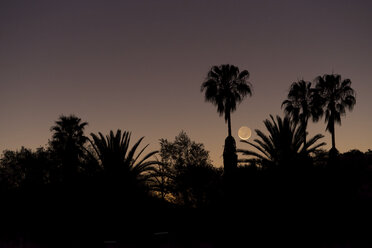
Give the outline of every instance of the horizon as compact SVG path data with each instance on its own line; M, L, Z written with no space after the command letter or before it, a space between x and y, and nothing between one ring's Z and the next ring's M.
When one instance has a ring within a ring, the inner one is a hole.
M0 127L0 151L18 149L22 147L34 149L46 145L51 136L50 128L60 115L74 114L89 124L84 135L101 132L105 135L111 130L132 131L132 142L145 135L143 143L150 144L146 151L158 150L161 137L172 141L183 129L194 142L203 143L216 167L222 166L222 156L224 140L227 135L227 125L217 112L215 106L205 101L200 89L209 69L214 65L229 63L249 71L253 92L252 97L247 97L232 114L232 131L238 148L248 149L246 145L239 142L238 128L247 125L252 131L251 141L257 137L254 130L258 129L266 133L263 122L270 114L284 116L281 104L285 99L291 83L300 79L312 82L315 77L325 74L335 73L350 79L356 94L356 104L353 111L347 111L340 126L336 124L336 146L341 153L357 148L363 152L371 149L372 131L372 117L370 113L372 88L369 82L372 49L371 16L372 3L364 1L338 1L337 5L330 1L264 1L235 1L231 3L224 1L193 1L177 3L162 1L155 3L145 1L107 2L96 0L87 4L80 0L72 2L7 2L0 5L0 37L2 45L0 49L0 112L3 117ZM330 148L331 140L323 118L317 123L309 122L309 136L320 133L325 136L321 141L326 142L325 150Z

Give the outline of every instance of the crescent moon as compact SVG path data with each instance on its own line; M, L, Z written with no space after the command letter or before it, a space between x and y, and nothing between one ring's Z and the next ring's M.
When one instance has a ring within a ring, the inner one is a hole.
M238 133L239 138L243 140L248 140L251 136L251 130L250 128L246 126L243 126L239 128Z

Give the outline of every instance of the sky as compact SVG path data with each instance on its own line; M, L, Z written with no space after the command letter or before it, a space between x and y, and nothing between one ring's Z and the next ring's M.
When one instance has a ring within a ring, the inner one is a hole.
M263 122L270 114L284 116L280 105L286 97L291 83L301 79L312 81L319 75L335 73L351 80L356 93L357 102L353 111L346 114L341 125L336 127L336 146L342 152L354 149L365 151L372 148L372 86L371 82L372 58L372 1L352 0L327 1L323 0L259 0L255 1L165 0L150 1L136 0L124 1L92 0L54 1L0 0L0 151L7 149L16 150L23 146L34 149L46 145L51 137L50 128L60 115L74 114L88 122L86 134L101 132L105 134L116 129L131 131L133 142L144 135L144 144L150 143L148 152L159 149L159 139L164 138L172 141L182 129L196 142L203 143L210 153L214 166L221 166L224 140L227 135L227 125L211 103L205 102L200 88L211 66L230 63L250 72L250 81L253 87L253 95L244 100L232 115L232 129L238 148L249 149L247 145L239 142L237 134L240 125L265 131ZM316 123L309 123L309 135L322 134L329 150L332 138L325 131L324 119ZM257 136L252 132L251 140Z

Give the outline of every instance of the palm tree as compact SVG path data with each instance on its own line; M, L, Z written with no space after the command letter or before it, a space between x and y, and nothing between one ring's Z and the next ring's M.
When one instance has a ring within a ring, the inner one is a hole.
M251 84L248 81L249 73L246 69L240 72L239 68L233 65L224 64L219 66L213 66L209 72L206 79L202 84L201 91L205 91L205 100L217 106L217 111L220 116L224 115L225 120L228 124L228 136L225 141L224 156L224 163L225 169L236 167L237 160L235 144L235 140L232 136L231 127L231 113L236 110L237 104L241 103L247 95L252 96Z
M61 115L55 123L56 125L51 127L51 131L54 132L52 138L51 144L53 148L65 150L72 149L80 152L84 149L81 149L88 139L84 135L84 130L88 123L86 122L81 122L81 119L73 115L67 116Z
M251 96L252 92L250 83L248 81L249 73L246 69L240 72L238 67L233 65L225 64L218 66L213 66L209 72L206 79L203 83L201 87L201 91L205 91L205 100L212 103L217 106L217 110L220 116L224 115L225 120L228 124L228 136L231 136L231 112L235 111L237 106L247 95Z
M278 116L274 119L272 115L270 115L271 120L267 118L264 122L265 126L269 133L269 136L265 135L262 131L256 129L255 132L260 139L254 139L254 142L249 142L244 140L240 141L250 145L257 149L259 152L249 150L239 149L238 152L248 156L254 156L252 158L241 160L241 162L257 162L257 160L264 166L274 166L287 167L295 164L309 157L308 156L326 143L314 144L320 139L325 136L318 134L313 137L304 145L303 127L298 125L290 120L288 116L283 119Z
M154 169L153 165L159 164L159 162L154 160L149 161L148 159L157 153L157 151L150 152L141 158L140 157L148 145L141 149L137 155L135 154L144 137L140 138L131 148L129 147L131 134L125 131L122 135L121 130L117 130L116 134L112 131L105 137L100 131L98 135L92 133L91 135L93 140L89 140L95 152L100 164L107 175L111 178L124 178L129 180L132 182L145 182L150 176L150 174L145 172L153 171Z
M316 88L323 101L325 114L325 122L327 122L326 130L330 132L332 136L332 151L337 152L335 141L335 123L341 124L341 116L346 115L346 109L352 110L356 102L355 93L351 86L351 79L346 79L342 80L340 75L336 74L326 74L322 76L318 76L315 80L316 84Z
M284 110L285 114L289 116L294 123L300 123L303 128L303 137L304 145L306 145L307 127L309 118L311 118L314 122L318 121L322 114L321 102L320 102L315 90L311 88L311 82L307 82L301 79L300 81L292 83L292 84L288 93L287 100L283 101L282 108L284 105Z
M88 123L86 122L82 122L82 120L74 115L67 116L61 115L57 121L55 122L55 126L50 127L52 132L53 132L52 139L50 143L52 148L56 153L61 160L63 166L64 174L68 180L77 172L77 168L79 164L79 159L83 156L85 151L84 146L88 139L84 134L84 130Z

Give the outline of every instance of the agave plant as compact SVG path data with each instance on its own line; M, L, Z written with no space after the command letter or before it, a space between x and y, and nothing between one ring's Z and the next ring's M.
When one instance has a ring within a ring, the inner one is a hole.
M254 142L251 142L243 140L241 142L248 144L258 150L259 152L241 149L237 150L244 155L251 156L251 158L239 160L242 162L255 162L257 161L264 166L277 166L286 167L297 164L303 159L307 157L312 153L314 153L317 149L326 144L323 142L318 144L314 144L319 140L325 136L318 134L311 138L304 144L303 126L298 125L287 117L283 119L277 116L275 121L274 117L270 114L270 119L266 119L264 122L265 126L269 133L269 136L264 134L262 131L256 129L255 131L259 139L254 139Z
M150 173L146 173L154 170L153 166L159 163L157 160L147 160L157 153L157 151L153 151L141 157L142 154L148 145L143 148L135 155L138 148L144 137L140 138L131 148L129 147L130 141L131 133L126 131L122 134L121 130L117 130L116 135L112 130L106 137L101 133L99 131L98 135L92 133L91 135L93 140L89 140L96 154L99 163L106 174L112 177L128 178L138 181L145 182L150 177Z

